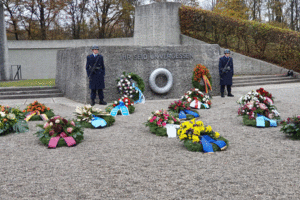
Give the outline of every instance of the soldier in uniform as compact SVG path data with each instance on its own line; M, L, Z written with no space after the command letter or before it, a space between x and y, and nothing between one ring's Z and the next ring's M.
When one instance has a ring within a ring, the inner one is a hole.
M234 97L231 92L232 80L232 78L234 74L233 65L233 60L231 56L230 58L230 51L229 49L225 49L224 52L225 55L220 58L219 61L219 71L220 79L221 93L221 97L225 97L224 94L225 86L227 86L227 90L229 98L230 97Z
M103 58L103 56L99 54L99 47L95 45L92 48L93 54L87 56L86 70L89 78L89 87L91 90L91 105L94 106L96 97L96 92L98 92L99 100L99 104L102 105L108 104L104 101L104 97L103 90L105 87L104 79L105 73L105 68Z

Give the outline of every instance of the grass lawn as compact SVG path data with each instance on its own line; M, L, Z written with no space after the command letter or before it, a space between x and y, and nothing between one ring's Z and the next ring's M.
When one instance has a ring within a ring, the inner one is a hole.
M55 79L29 79L27 80L9 81L1 81L0 83L0 87L22 87L39 86L49 86L54 87L55 85Z

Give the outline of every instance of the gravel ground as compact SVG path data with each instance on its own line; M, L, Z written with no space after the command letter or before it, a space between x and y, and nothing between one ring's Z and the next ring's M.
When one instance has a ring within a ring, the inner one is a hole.
M230 146L227 150L209 155L197 152L189 152L178 139L173 138L159 137L150 133L148 128L143 125L153 111L162 108L166 109L173 100L147 101L145 105L137 104L135 113L127 117L117 116L113 126L99 130L85 129L84 136L84 141L75 147L62 147L54 149L46 149L33 134L36 130L36 125L42 122L29 122L30 131L22 134L11 134L0 137L0 199L290 199L300 199L299 185L300 179L300 141L290 140L280 131L280 127L272 128L258 128L243 126L241 117L236 116L238 107L236 101L240 96L257 87L233 88L234 98L213 97L211 110L200 110L200 119L207 125L211 125L213 129L229 140ZM299 108L300 84L284 84L267 86L263 87L275 96L275 103L283 119L300 113ZM74 111L76 106L80 104L64 98L38 99L53 109L56 114L69 118ZM13 106L20 105L22 109L33 100L2 100L0 104Z

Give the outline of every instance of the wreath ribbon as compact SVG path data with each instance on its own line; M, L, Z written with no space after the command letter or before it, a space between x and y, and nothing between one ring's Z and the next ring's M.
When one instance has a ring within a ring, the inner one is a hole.
M25 115L25 119L24 120L28 122L34 115L39 115L43 121L48 121L48 118L46 114L42 114L38 111L31 111L33 112L29 112L29 113Z
M277 122L274 120L272 120L262 115L258 114L257 113L256 122L256 126L259 127L265 127L265 121L269 121L270 122L270 126L273 127L277 127Z
M203 151L206 153L214 153L213 148L211 143L213 143L217 145L221 150L225 150L227 147L226 143L224 141L220 140L215 140L209 136L208 135L205 135L201 136L201 142L203 147Z
M138 104L136 103L143 103L144 105L145 101L145 97L140 89L136 86L134 85L136 84L132 83L132 87L134 87L136 91L137 90L139 93L139 99L134 102L134 103Z
M180 111L179 114L179 119L186 119L186 114L194 115L192 116L196 117L194 118L199 117L199 114L195 112L188 110L185 109L184 111Z
M107 124L107 122L102 118L98 117L94 115L92 115L93 117L91 123L95 128L102 127L106 126Z
M64 139L66 143L69 147L72 146L76 145L76 142L73 137L67 137L67 134L63 132L58 135L59 136L53 137L51 138L48 144L48 148L56 148L57 146L57 144L60 138L63 138Z
M205 93L208 93L208 86L211 91L212 89L211 84L210 84L209 80L206 75L203 75L202 78L204 82L205 88Z
M123 101L119 101L119 105L115 107L112 109L110 114L115 117L120 109L123 116L127 116L129 115L129 111L127 107L125 105Z

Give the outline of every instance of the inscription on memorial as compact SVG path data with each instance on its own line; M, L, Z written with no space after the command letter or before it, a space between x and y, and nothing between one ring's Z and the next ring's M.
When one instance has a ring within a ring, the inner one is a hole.
M121 54L120 59L121 60L166 60L171 59L169 60L182 59L186 60L190 59L193 59L193 54L187 53L158 53L156 54Z

